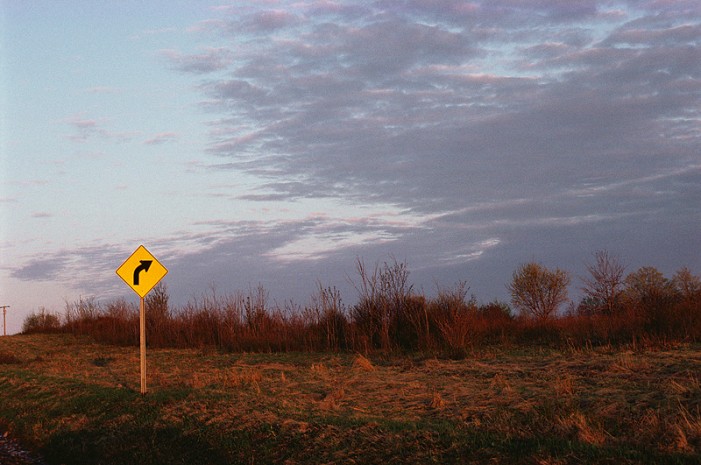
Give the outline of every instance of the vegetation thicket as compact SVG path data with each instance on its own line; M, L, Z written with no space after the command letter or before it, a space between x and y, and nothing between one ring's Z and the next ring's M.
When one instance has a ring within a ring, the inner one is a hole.
M654 267L643 267L625 275L625 265L606 251L597 251L586 268L589 275L580 278L583 297L579 303L568 302L567 289L571 282L570 273L559 269L551 270L539 263L526 263L517 268L508 287L516 314L506 302L479 303L464 281L449 287L438 287L436 295L431 297L416 292L410 282L408 266L394 259L369 269L360 258L356 263L357 279L354 285L358 295L357 303L350 306L344 304L338 289L320 284L306 307L287 302L282 306L270 302L267 291L261 286L242 292L220 296L213 291L176 309L170 304L166 284L160 283L146 296L147 340L150 347L192 348L213 347L226 352L350 351L368 354L376 351L441 353L459 357L481 346L497 344L543 344L553 346L579 346L701 340L701 279L686 268L681 268L670 280ZM43 310L28 317L24 325L24 333L61 331L80 335L89 335L99 342L121 345L137 345L139 340L138 306L123 299L101 303L93 298L66 303L65 312L60 318Z

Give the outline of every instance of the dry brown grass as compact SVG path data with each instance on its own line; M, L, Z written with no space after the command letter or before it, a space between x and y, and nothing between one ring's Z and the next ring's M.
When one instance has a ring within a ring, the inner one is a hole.
M558 422L560 427L564 430L566 434L573 434L581 441L587 444L600 446L606 441L606 434L601 427L591 425L584 414L578 411L574 411L566 416L560 418Z
M430 408L438 410L441 410L445 408L446 404L445 400L442 397L439 392L434 392L432 396L431 400L429 404Z
M375 367L367 358L360 354L357 354L354 359L353 363L353 367L366 372L370 372L375 371Z
M557 377L553 385L556 396L565 398L572 397L575 393L575 382L572 377L566 374L566 375Z
M0 352L0 365L3 364L7 365L8 364L17 364L21 363L21 360L17 358L14 354L4 352Z
M221 435L231 435L241 431L273 430L277 441L299 442L328 462L363 462L363 454L386 454L392 440L409 448L403 435L408 435L419 450L416 462L450 456L457 443L480 433L507 441L512 439L560 441L564 444L581 444L603 451L611 448L652 450L660 454L701 454L701 391L698 374L701 370L701 348L687 347L641 353L591 350L582 352L531 350L508 352L494 349L462 360L387 358L376 360L353 354L226 354L193 350L148 350L149 397L175 396L158 411L156 423L165 427L213 428ZM0 340L0 352L12 353L21 361L20 365L0 365L1 387L19 392L52 392L39 407L48 411L79 394L60 386L67 380L117 390L138 391L139 369L138 349L103 346L65 336L38 335ZM37 442L61 431L79 432L96 420L88 415L74 411L35 423ZM571 463L566 453L537 449L527 463ZM127 413L104 420L110 428L123 427L135 421ZM41 375L34 381L12 375L17 368ZM100 367L93 362L99 358L106 362Z
M686 407L680 404L677 418L673 426L673 430L675 434L674 450L688 452L698 452L701 445L701 410L699 406L692 412Z

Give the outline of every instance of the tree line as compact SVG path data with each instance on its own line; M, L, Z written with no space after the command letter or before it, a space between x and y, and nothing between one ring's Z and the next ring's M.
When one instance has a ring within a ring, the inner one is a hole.
M626 267L617 257L604 250L594 253L591 262L586 265L587 275L578 278L583 297L576 303L569 300L568 289L572 283L572 274L558 268L550 269L537 262L525 263L516 269L509 284L510 302L479 303L465 282L438 288L433 298L417 292L409 281L410 272L407 265L394 259L368 268L360 258L356 262L357 303L346 306L338 289L320 284L307 305L302 306L289 302L281 306L270 301L267 291L261 286L241 292L219 296L213 291L178 308L170 305L167 285L160 283L146 296L147 344L153 347L211 347L225 351L355 351L365 353L376 351L425 351L460 356L479 347L492 344L544 344L558 346L701 341L701 279L686 268L681 268L669 279L654 267L643 267L626 274ZM97 341L114 344L137 345L139 341L139 307L121 298L102 304L93 299L82 299L67 303L62 316L42 310L26 317L23 333L58 331L91 336Z

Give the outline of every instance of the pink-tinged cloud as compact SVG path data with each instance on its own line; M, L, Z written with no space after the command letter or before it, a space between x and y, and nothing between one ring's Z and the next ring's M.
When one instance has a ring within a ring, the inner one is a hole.
M97 120L89 119L84 119L74 118L69 120L68 119L68 123L77 128L82 129L90 129L97 128L98 124Z
M74 128L78 132L68 136L69 140L79 143L85 143L88 139L97 135L105 135L106 131L100 127L101 121L94 119L84 118L82 115L78 114L65 119L62 122Z
M150 138L144 141L144 144L149 145L157 145L165 143L174 141L178 138L178 134L173 132L162 132L154 135Z
M91 87L86 89L85 92L93 94L116 94L121 92L121 89L113 87L105 86L94 86L96 87Z
M60 121L75 129L75 133L65 136L70 140L77 143L85 143L90 139L95 138L99 138L111 140L121 143L129 142L140 135L140 132L130 131L124 131L120 132L107 130L103 126L107 119L95 119L85 118L80 114L78 114Z
M182 72L199 74L203 74L225 69L233 62L233 54L230 50L223 48L212 48L205 49L202 53L188 55L175 50L161 50L160 55L166 59L171 65L175 69Z
M266 11L255 14L251 19L248 25L250 28L259 31L270 31L288 26L297 22L301 19L295 15L282 10L272 10L270 11Z

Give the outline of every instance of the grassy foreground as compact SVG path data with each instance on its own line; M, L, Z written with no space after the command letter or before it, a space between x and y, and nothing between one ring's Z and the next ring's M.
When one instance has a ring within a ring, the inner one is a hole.
M139 395L139 348L100 345L67 334L0 337L0 423L29 448L42 453L49 464L172 464L441 463L558 464L603 463L696 464L701 463L701 347L680 346L675 349L639 352L614 348L577 351L559 351L535 348L491 348L459 360L396 356L368 359L354 354L224 354L199 350L148 350L149 395Z

